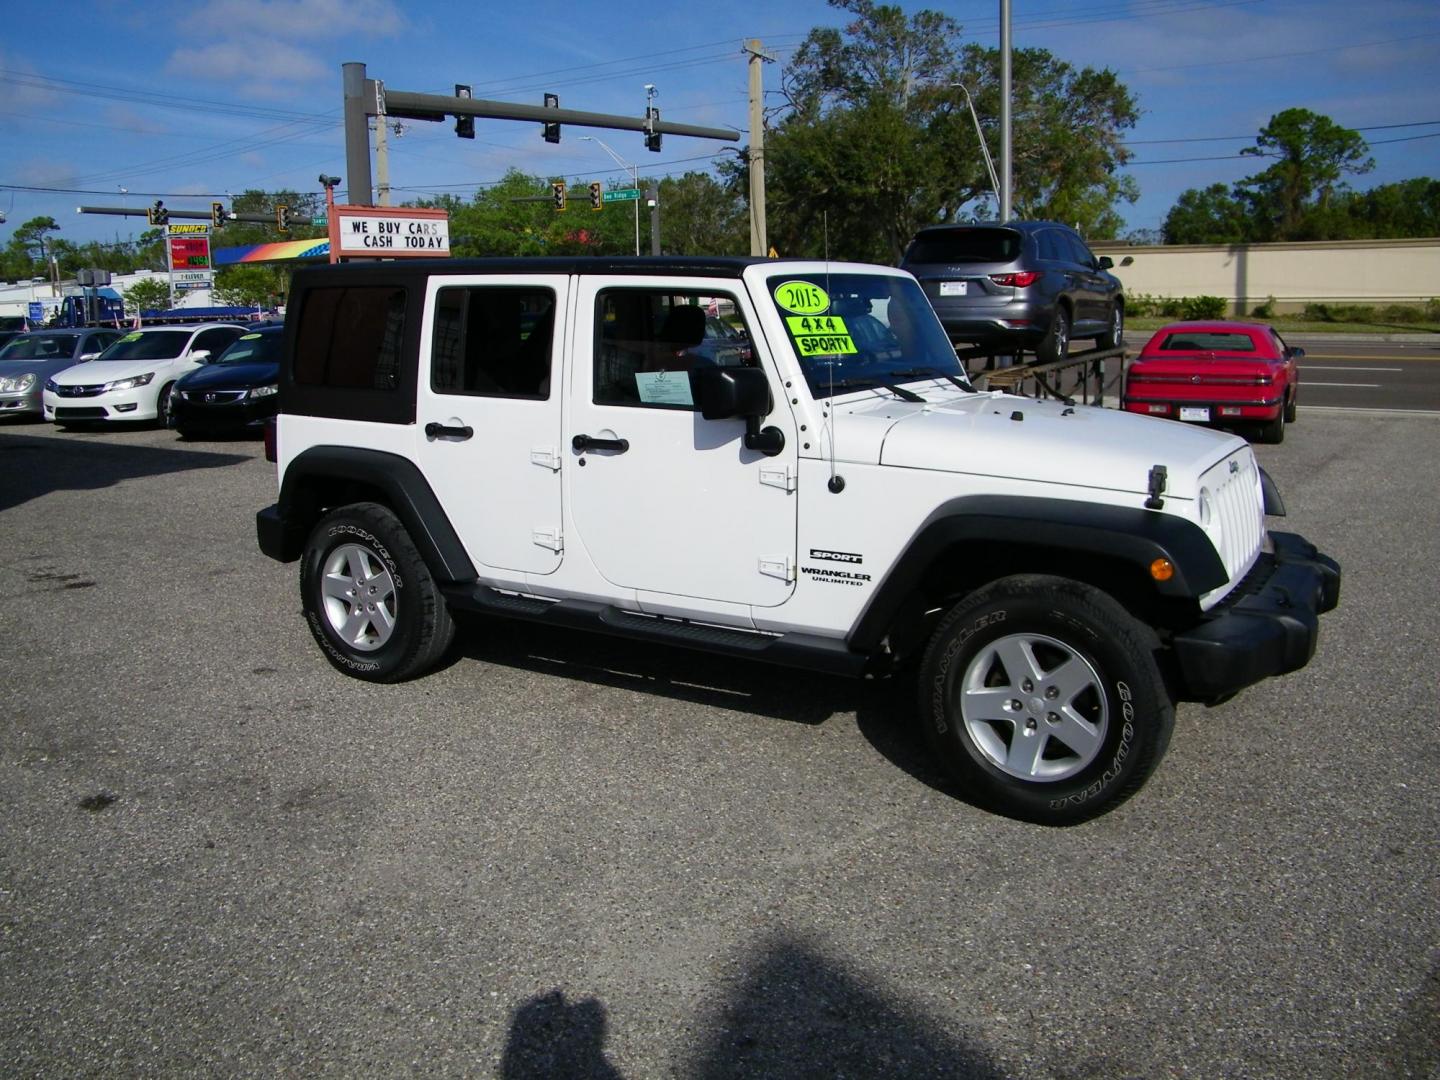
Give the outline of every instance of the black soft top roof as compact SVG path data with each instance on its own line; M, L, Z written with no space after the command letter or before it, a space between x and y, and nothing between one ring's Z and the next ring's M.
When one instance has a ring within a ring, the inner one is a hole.
M790 261L754 257L648 256L574 256L570 257L413 259L329 265L298 270L295 275L295 287L318 284L339 279L348 282L376 278L391 281L440 275L475 274L656 275L739 278L746 268L756 263Z

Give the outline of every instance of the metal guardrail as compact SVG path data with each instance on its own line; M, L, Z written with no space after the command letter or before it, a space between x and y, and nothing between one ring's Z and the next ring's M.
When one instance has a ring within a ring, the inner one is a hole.
M1017 364L971 372L971 379L978 389L1001 390L1008 393L1039 398L1077 399L1085 404L1103 405L1106 391L1112 388L1118 397L1126 350L1122 346L1108 349L1092 349L1068 355L1060 360L1043 363L1033 360L1025 363L1023 354L1016 356ZM968 365L971 360L995 361L1002 355L984 347L957 351L958 358ZM1106 382L1106 363L1112 360L1120 360L1115 374Z

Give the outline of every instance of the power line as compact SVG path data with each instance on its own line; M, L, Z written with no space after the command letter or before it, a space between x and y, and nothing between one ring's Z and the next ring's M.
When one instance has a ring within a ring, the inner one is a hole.
M1248 63L1269 60L1299 57L1425 39L1440 36L1440 31L1407 36L1310 50L1224 60L1209 61L1204 63L1177 65L1173 64L1157 67L1123 70L1115 73L1122 75L1156 72L1169 72L1179 70L1189 70Z
M1248 135L1199 137L1192 137L1172 139L1124 140L1119 145L1130 146L1207 142L1230 141L1247 141L1255 139L1255 134ZM1440 120L1434 121L1419 121L1403 123L1349 127L1348 130L1361 131L1387 130L1440 124Z

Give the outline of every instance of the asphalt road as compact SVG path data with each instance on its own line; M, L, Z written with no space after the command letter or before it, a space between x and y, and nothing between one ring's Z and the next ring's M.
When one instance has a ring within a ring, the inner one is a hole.
M0 691L0 1056L6 1076L269 1075L1193 1077L1433 1077L1440 1074L1440 694L1435 479L1440 419L1304 410L1284 445L1256 448L1291 507L1287 522L1345 564L1345 590L1310 667L1211 710L1182 706L1169 755L1146 789L1112 815L1070 830L1044 830L977 811L931 768L913 731L909 692L523 626L469 622L458 659L427 679L387 688L346 680L324 662L299 618L295 567L272 564L255 550L253 511L273 498L273 474L252 442L180 444L168 432L61 433L39 426L0 426Z
M1300 408L1310 407L1416 411L1440 413L1440 335L1425 335L1423 340L1412 342L1375 342L1295 338L1294 343L1305 349L1306 355L1299 363L1301 382Z

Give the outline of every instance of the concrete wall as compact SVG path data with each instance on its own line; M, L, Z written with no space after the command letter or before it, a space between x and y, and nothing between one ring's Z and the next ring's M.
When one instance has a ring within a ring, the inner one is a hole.
M1205 295L1225 298L1235 313L1246 314L1272 296L1279 311L1298 310L1309 302L1381 304L1415 302L1440 297L1440 238L1419 239L1279 243L1229 246L1219 245L1137 246L1099 241L1090 245L1097 255L1109 255L1117 265L1112 272L1124 282L1127 293L1176 298Z

